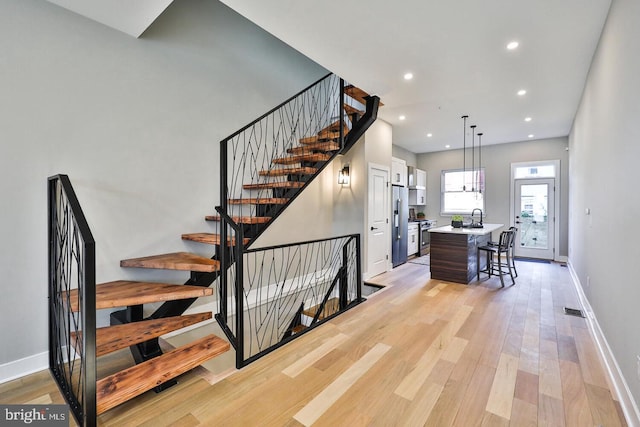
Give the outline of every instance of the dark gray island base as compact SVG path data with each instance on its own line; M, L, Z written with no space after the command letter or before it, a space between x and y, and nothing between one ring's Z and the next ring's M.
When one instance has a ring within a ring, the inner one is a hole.
M492 231L502 228L503 224L485 224L482 229L456 229L449 226L440 227L431 229L430 264L431 279L467 284L475 280L478 268L483 269L487 266L485 257L480 257L480 266L477 261L477 247L484 245L490 241Z

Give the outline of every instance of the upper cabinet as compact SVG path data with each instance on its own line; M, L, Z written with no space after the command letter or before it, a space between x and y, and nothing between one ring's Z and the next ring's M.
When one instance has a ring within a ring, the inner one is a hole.
M426 190L427 176L426 171L421 170L413 167L408 167L408 182L409 188L414 189Z
M391 185L397 185L407 187L407 168L406 161L398 158L392 157L391 178Z

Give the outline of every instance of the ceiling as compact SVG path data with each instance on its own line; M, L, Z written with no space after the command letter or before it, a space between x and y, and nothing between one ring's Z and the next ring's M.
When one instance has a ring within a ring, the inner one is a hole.
M477 124L476 132L483 132L482 145L565 136L569 133L593 55L612 0L482 0L437 1L433 0L364 0L356 1L330 0L220 0L225 4L323 66L370 93L379 95L384 103L377 116L393 125L393 143L416 153L462 148L463 130L462 115L469 115L468 125ZM138 37L172 0L92 0L49 0L71 10ZM505 45L515 40L520 44L516 50L508 50ZM403 76L410 71L414 78L406 81ZM525 95L516 95L521 88L527 91Z

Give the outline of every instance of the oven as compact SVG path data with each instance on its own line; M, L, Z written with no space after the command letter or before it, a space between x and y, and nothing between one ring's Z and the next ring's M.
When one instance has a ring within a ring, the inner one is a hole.
M420 256L428 255L430 251L430 236L429 229L435 226L435 221L429 220L420 221L419 243L420 247Z

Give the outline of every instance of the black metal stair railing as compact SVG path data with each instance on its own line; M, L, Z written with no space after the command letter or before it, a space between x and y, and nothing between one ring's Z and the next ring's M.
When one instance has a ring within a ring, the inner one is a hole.
M345 81L333 74L329 74L254 121L220 142L220 206L232 219L243 224L249 247L266 228L265 223L277 217L300 193L302 187L312 181L333 158L345 149L346 144L355 142L349 135L353 130L363 130L353 134L354 138L364 134L364 123L368 127L376 117L378 97L371 97L371 105L365 105L354 98L345 94ZM308 140L316 137L323 147L309 145ZM298 160L294 158L304 154L311 155ZM364 116L370 120L361 120Z
M236 366L240 368L287 343L297 335L291 331L291 326L300 315L300 307L316 308L316 315L301 323L308 327L303 333L363 301L361 290L360 235L356 234L262 248L248 249L244 251L232 250L227 254L233 262L221 284L220 301L220 312L215 316L236 349ZM322 318L319 316L329 299L340 300L335 312L324 311Z
M56 175L48 179L49 291L49 367L78 424L84 426L96 426L96 331L95 254L95 242L69 179L67 175ZM79 312L73 312L71 303L79 305ZM72 290L77 291L77 301L72 301Z

